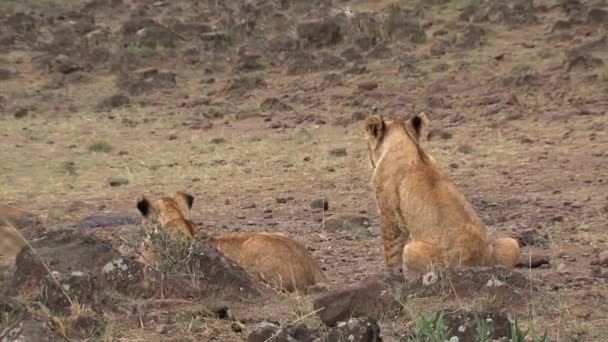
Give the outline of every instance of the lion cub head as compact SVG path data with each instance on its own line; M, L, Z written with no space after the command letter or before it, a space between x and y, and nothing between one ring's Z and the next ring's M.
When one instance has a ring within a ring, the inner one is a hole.
M198 230L195 225L190 219L190 211L194 201L193 196L183 192L178 192L171 197L163 197L151 202L147 198L142 196L137 203L137 207L142 217L142 223L146 223L150 221L154 221L167 228L173 234L179 232L191 238L197 234Z
M364 123L364 129L369 150L371 163L374 168L380 163L385 155L389 152L393 152L397 149L413 156L418 155L421 151L420 146L426 133L430 121L425 113L420 113L406 121L400 120L384 120L381 116L375 115L369 116ZM419 152L412 154L408 152Z

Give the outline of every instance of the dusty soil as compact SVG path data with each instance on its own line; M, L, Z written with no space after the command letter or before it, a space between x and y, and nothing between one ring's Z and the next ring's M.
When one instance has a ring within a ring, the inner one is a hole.
M608 269L598 256L607 249L608 195L608 2L604 1L394 1L175 1L95 0L89 2L45 0L0 3L0 202L38 214L46 231L67 228L105 240L116 248L136 234L136 199L142 194L153 197L184 189L194 195L193 220L208 233L257 230L285 232L306 244L324 268L330 291L363 280L384 268L378 218L369 183L371 170L360 122L369 113L402 117L425 110L433 122L428 143L429 150L478 211L492 235L516 236L524 246L519 270L530 283L527 303L512 311L523 325L549 331L550 341L605 341L608 337ZM292 294L258 305L231 304L229 321L199 312L208 309L203 301L120 297L104 315L102 327L88 331L93 339L138 341L176 340L242 341L255 324L267 320L283 323L298 320L313 326L321 325L312 308L313 294ZM397 341L410 331L419 312L487 308L474 300L447 299L435 293L409 297L400 316L378 321L384 341ZM0 280L9 287L8 272ZM328 199L327 211L319 199Z

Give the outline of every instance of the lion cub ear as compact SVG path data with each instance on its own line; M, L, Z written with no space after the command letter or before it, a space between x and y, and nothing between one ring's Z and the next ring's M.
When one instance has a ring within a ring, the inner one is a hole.
M177 194L179 196L184 200L187 205L188 209L191 209L193 205L194 199L195 198L191 195L187 193L179 191Z
M364 129L367 135L371 140L376 142L380 141L383 137L385 129L385 124L383 120L379 115L373 115L368 117L365 121L364 125Z
M147 198L146 198L142 196L138 201L137 204L137 208L143 217L148 217L148 216L150 212L150 203Z
M421 112L420 114L416 115L409 120L406 124L408 129L412 132L416 140L416 141L420 141L422 137L424 137L427 129L430 123L430 120L425 112Z

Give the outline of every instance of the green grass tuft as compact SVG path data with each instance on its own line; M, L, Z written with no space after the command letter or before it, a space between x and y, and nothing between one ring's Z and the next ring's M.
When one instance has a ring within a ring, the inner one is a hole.
M89 145L87 149L91 152L102 152L107 153L111 152L114 148L107 142L103 141L99 141Z

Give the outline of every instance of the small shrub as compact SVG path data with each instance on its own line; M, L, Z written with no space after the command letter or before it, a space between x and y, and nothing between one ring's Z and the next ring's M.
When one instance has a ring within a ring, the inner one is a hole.
M538 335L533 324L529 326L526 331L522 331L519 325L518 320L516 317L511 325L511 342L523 342L527 341L540 342L547 342L549 341L546 330L543 335Z
M99 141L94 143L93 143L88 146L88 150L91 152L102 152L107 153L111 152L114 148L107 142L103 141Z
M449 340L450 332L444 321L443 312L436 312L430 319L420 314L416 322L416 327L412 337L408 341L442 342Z

